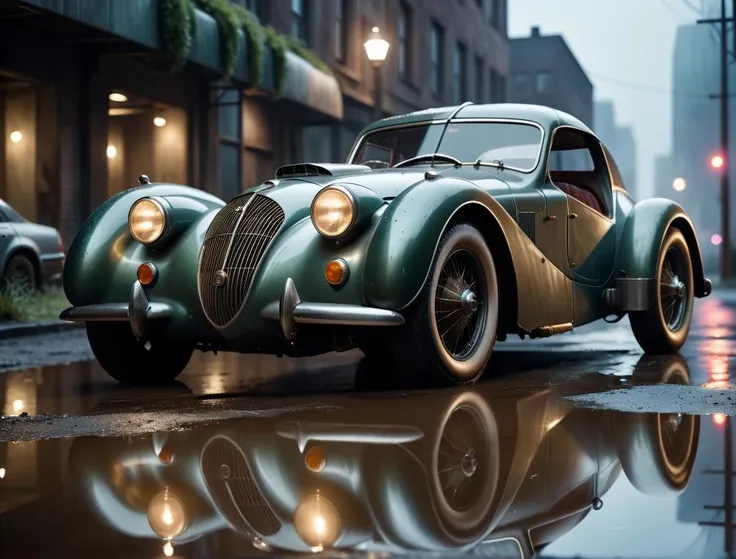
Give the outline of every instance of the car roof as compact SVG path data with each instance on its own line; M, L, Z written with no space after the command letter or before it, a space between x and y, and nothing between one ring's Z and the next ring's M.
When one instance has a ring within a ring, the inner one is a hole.
M527 104L504 103L480 104L465 103L461 105L433 108L390 117L375 122L364 128L360 135L390 126L397 126L423 122L444 121L451 117L456 118L480 118L526 120L538 123L546 130L562 125L575 127L592 134L590 128L574 116L547 106Z

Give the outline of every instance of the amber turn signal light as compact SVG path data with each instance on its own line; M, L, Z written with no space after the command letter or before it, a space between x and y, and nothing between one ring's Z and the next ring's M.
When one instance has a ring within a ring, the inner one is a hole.
M319 472L323 470L327 461L325 453L323 449L319 447L312 447L307 452L305 456L305 464L308 469L313 472Z
M340 258L338 258L329 262L325 270L325 277L328 283L334 286L342 285L348 278L349 269L346 261Z
M146 262L142 264L138 267L137 274L137 278L140 283L145 286L148 286L152 284L156 281L158 273L157 269L153 263Z
M169 464L174 460L174 455L172 451L168 448L164 447L161 451L158 456L159 460L162 464Z

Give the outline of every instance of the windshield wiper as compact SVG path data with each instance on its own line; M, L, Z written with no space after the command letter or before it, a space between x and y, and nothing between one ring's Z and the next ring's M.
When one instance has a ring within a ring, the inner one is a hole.
M440 160L448 163L452 163L454 166L458 167L462 166L462 162L459 160L451 156L439 153L434 153L430 154L424 154L409 158L394 165L393 168L398 168L423 161L430 161L433 165L436 160Z

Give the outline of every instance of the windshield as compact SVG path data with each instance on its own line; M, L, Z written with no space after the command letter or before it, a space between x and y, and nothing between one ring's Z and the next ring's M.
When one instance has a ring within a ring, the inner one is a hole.
M541 150L542 132L538 127L528 124L497 122L451 122L443 134L445 123L400 127L374 132L364 138L355 153L352 163L389 167L416 156L435 153L453 157L464 163L497 163L502 162L504 167L524 172L530 172L536 167Z

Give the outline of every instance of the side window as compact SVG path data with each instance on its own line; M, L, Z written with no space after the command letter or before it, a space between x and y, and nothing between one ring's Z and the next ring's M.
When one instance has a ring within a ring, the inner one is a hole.
M562 127L555 131L548 161L550 178L553 183L567 194L605 215L611 217L612 199L609 170L602 146L598 140L590 134L574 128Z
M589 148L564 150L560 149L556 150L553 146L552 157L550 161L550 171L579 171L590 172L595 170L594 162L591 154Z
M7 223L10 221L8 217L2 209L1 207L0 210L0 223Z

